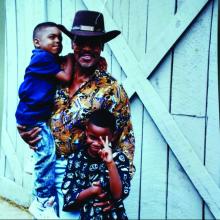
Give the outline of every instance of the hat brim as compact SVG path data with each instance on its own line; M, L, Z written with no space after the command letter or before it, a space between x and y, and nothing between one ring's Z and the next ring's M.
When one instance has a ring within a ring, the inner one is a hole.
M66 27L60 24L59 23L58 27L60 30L70 38L73 39L76 37L91 37L100 39L103 43L105 43L113 39L118 36L121 32L117 30L115 30L107 32L103 32L87 31L76 30L70 31L67 30Z

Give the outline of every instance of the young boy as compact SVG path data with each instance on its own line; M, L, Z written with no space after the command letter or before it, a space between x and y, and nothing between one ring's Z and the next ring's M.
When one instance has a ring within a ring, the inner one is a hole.
M54 208L52 205L54 197L52 191L54 186L55 170L55 146L53 137L49 128L47 122L50 117L54 103L53 103L56 87L58 81L68 82L71 78L72 70L71 57L67 55L67 66L62 70L59 63L59 55L62 50L62 39L61 32L56 24L52 22L39 23L34 29L33 34L33 43L36 48L32 51L32 55L30 63L26 69L25 73L24 80L19 89L19 96L20 100L16 112L16 119L18 124L26 127L27 130L37 126L41 128L41 132L40 134L42 138L37 144L36 149L33 156L35 161L34 174L34 182L35 194L36 196L29 208L29 210L34 217L38 219L49 218L53 219L57 218Z
M128 196L130 189L129 162L125 154L118 150L116 150L116 146L111 147L111 142L113 143L115 136L114 132L116 127L115 118L111 113L106 110L96 110L91 115L85 131L86 139L86 146L74 154L69 156L65 176L63 182L62 189L64 196L64 205L63 210L66 211L80 210L80 216L82 220L103 219L118 219L122 220L127 218L122 200ZM102 208L93 206L94 202L99 202L97 196L101 194L103 190L107 191L110 199L114 201L114 208L107 212L103 212Z

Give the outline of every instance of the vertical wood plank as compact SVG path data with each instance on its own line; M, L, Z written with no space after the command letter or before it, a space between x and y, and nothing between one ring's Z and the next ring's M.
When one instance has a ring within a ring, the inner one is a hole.
M204 135L205 129L204 124L206 92L207 75L206 71L207 67L208 41L209 37L210 15L210 7L207 7L195 21L188 31L176 46L174 52L173 76L172 83L171 112L176 115L175 118L184 135L187 137L202 162L204 159ZM201 219L203 215L202 206L202 200L195 189L191 184L175 157L171 153L169 164L168 206L167 217L170 218L176 218L181 215L184 218ZM180 199L181 195L185 195Z
M141 101L137 98L134 97L131 101L132 124L133 126L135 137L135 146L134 163L136 170L135 174L132 180L131 181L131 190L129 195L127 199L124 201L127 215L129 219L140 219L140 208L141 184L140 186L141 180L141 175L142 147L142 141L143 121L143 105Z
M111 75L112 73L113 77L117 78L116 71L113 70L112 67L113 69L112 58L112 53L110 48L107 42L104 46L104 50L103 50L101 55L106 59L107 63L107 70ZM103 5L101 8L101 4L98 8L98 5L95 10L97 11L101 10L99 9L108 10L111 15L113 14L113 0L109 0L105 2L103 0L103 3L106 3L104 7ZM104 21L106 24L106 19L104 16ZM108 31L110 30L105 30Z
M210 31L211 37L209 44L210 44L210 48L209 55L207 59L209 59L208 68L208 84L207 107L206 130L206 153L205 164L209 172L218 186L220 186L220 166L219 162L220 154L219 142L220 144L219 117L219 103L218 93L219 89L218 81L217 58L217 30L218 8L218 4L216 0L213 0L213 8L212 23ZM205 219L214 219L214 218L206 204L205 209Z
M143 134L143 156L144 160L142 165L143 169L142 185L143 185L141 200L141 218L146 219L164 219L166 215L166 200L167 178L167 153L168 149L165 141L161 135L158 129L148 114L149 113L145 113L145 120ZM155 39L166 26L173 17L174 5L173 1L154 1L150 0L147 7L148 8L147 25L147 34L146 51L148 51L154 43ZM171 71L171 54L169 54L161 65L154 72L149 79L153 86L164 102L169 110L170 83ZM161 19L161 15L163 15L163 19ZM144 193L146 189L147 193Z
M207 73L206 73L208 62L207 58L209 43L208 45L209 39L210 22L211 14L211 9L209 4L196 20L187 32L182 39L177 45L175 49L174 68L173 82L172 105L172 113L179 114L183 114L201 116L205 116L205 109L206 103L205 99L206 95L206 87Z
M61 23L62 19L61 14L62 13L61 8L61 0L46 0L46 10L45 8L47 16L47 21L51 21L57 23Z
M17 105L17 95L15 95L17 90L17 69L18 65L17 54L17 32L16 27L17 29L16 16L16 6L15 1L10 0L12 1L7 1L6 8L7 13L6 16L6 32L8 33L6 38L7 48L7 53L8 57L6 57L7 72L6 75L6 94L4 94L8 97L5 104L6 106L6 124L4 125L12 141L14 146L16 146L16 135L17 133L15 115L14 117L16 107ZM1 144L4 144L4 140L3 143ZM13 62L10 61L13 60Z
M77 0L62 0L62 16L61 20L63 25L69 30L71 29L75 12L75 1ZM64 34L63 35L63 48L62 55L65 55L69 53L72 53L73 51L71 47L71 39Z
M131 48L132 51L138 60L140 60L142 56L143 53L145 53L146 36L147 18L147 10L148 0L138 0L134 1L130 1L129 14L129 39L128 43Z
M3 118L5 117L4 110L5 104L4 106L5 100L6 95L5 97L6 92L5 89L6 79L7 65L5 65L6 57L7 44L6 43L6 9L5 11L6 4L5 0L4 1L0 1L0 32L1 36L0 37L0 46L2 49L0 52L0 57L2 57L1 61L0 62L0 94L2 98L0 100L0 176L4 176L5 166L5 159L6 159L2 146L3 137L2 136L2 130L4 125L3 122Z
M172 152L170 152L169 169L168 187L167 210L167 219L177 219L181 216L182 219L202 219L202 200L183 169ZM190 141L191 146L196 146L195 150L200 159L203 160L204 132L204 128L205 126L203 118L192 118L185 116L173 116L179 127L184 133L184 136Z
M128 210L129 217L133 219L137 219L142 218L142 212L141 208L143 207L143 203L142 198L143 195L141 190L146 187L142 185L142 176L145 168L147 167L141 162L146 160L143 155L144 144L143 139L144 120L143 122L144 110L143 105L137 96L135 96L132 103L132 110L134 117L133 116L132 121L134 128L136 145L135 143L135 157L134 161L136 168L136 173L134 178L132 181L132 185L131 192L129 196L128 205L129 209ZM128 10L127 14L128 18L127 22L125 26L128 32L126 41L137 58L141 57L145 51L145 47L147 19L146 20L147 14L147 7L148 1L137 0L139 1L129 1L129 5L124 8ZM125 12L124 14L125 18L126 16ZM136 75L135 71L133 74ZM126 20L126 18L123 19Z

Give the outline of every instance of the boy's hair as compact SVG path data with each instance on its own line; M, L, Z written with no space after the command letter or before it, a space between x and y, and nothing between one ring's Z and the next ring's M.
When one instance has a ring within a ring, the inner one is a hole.
M93 111L89 118L89 123L91 123L97 126L101 127L108 128L110 129L112 133L114 133L116 129L116 121L115 117L112 113L105 109L101 109Z
M52 22L42 22L44 23L40 23L34 28L33 33L33 40L37 38L38 34L42 31L42 29L49 27L57 27L58 29L58 25L56 23Z

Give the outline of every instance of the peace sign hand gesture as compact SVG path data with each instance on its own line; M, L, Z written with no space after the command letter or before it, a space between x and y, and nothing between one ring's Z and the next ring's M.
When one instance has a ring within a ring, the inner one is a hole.
M103 148L99 151L99 155L102 160L106 163L107 163L107 164L112 162L113 160L112 151L110 147L111 145L111 143L109 143L108 136L106 136L105 140L105 142L101 136L100 135L100 139L103 145Z

